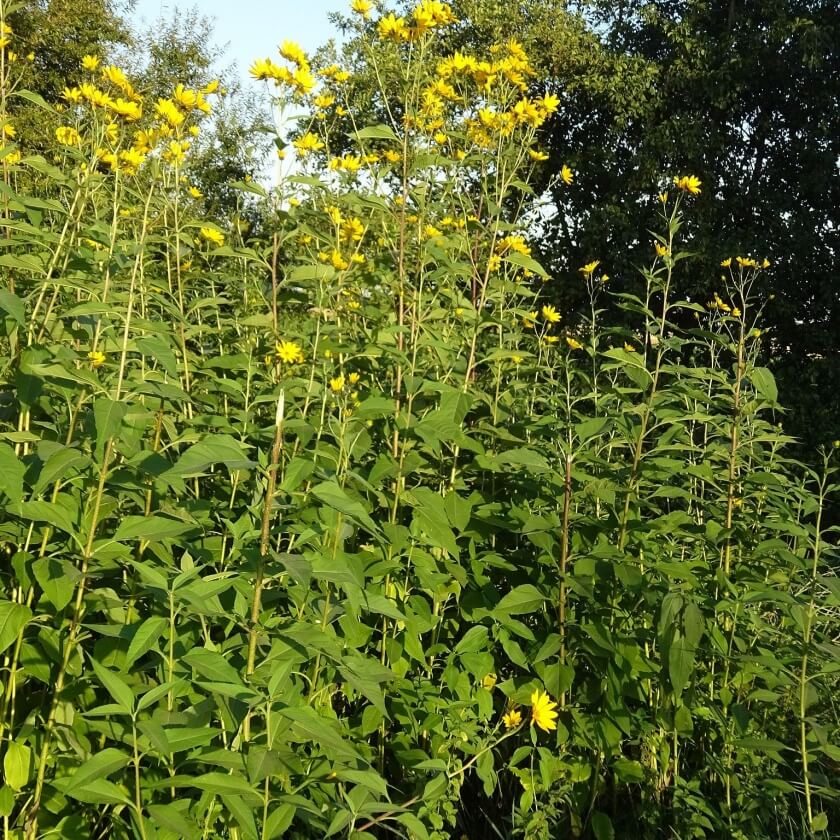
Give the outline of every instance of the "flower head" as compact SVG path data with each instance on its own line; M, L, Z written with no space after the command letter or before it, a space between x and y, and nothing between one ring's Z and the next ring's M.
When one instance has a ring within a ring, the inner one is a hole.
M563 181L567 185L571 185L573 182L574 176L573 172L569 166L564 164L561 169L560 176Z
M293 341L282 340L275 343L275 353L277 360L288 364L303 363L305 358L300 345Z
M522 720L522 714L518 709L512 708L503 716L502 721L507 730L512 730L521 724Z
M600 264L600 261L596 260L588 263L578 270L587 277L591 276Z
M370 16L370 12L372 8L372 3L368 0L352 0L351 5L352 11L360 15L367 20Z
M532 723L545 731L550 731L556 729L556 723L557 713L555 710L557 706L556 702L551 700L550 696L546 693L536 689L531 696L531 706L532 704L531 717Z
M560 315L553 306L548 305L544 305L541 310L542 314L546 321L553 324L558 323L561 319Z
M701 181L695 175L688 175L686 176L675 176L674 181L677 188L692 195L697 195L701 193Z
M200 236L205 240L219 247L221 247L224 243L224 235L217 229L209 227L200 227Z
M88 54L82 57L82 65L83 69L87 70L92 71L96 70L100 63L100 59L93 55Z
M105 354L100 351L90 351L87 355L88 360L90 361L93 368L97 368L101 366L105 363L106 359Z
M331 378L329 382L330 388L334 393L338 393L342 391L344 387L345 383L345 379L343 375L337 377Z

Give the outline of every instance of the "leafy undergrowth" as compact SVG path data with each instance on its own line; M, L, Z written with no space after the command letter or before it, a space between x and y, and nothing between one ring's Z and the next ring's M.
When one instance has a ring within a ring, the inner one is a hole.
M14 64L2 64L3 109L20 97L40 105L59 149L53 160L17 147L7 129L2 161L0 535L5 551L1 608L3 784L0 803L6 837L274 838L373 837L801 837L829 829L838 761L835 543L827 512L835 494L830 453L820 475L789 461L775 418L778 394L761 356L760 295L764 260L726 257L720 297L690 301L691 258L680 242L699 179L683 175L650 201L655 234L642 297L623 292L604 255L579 270L592 302L588 317L570 324L547 301L551 280L528 245L527 178L542 157L534 138L560 101L553 92L534 93L528 59L514 40L478 57L444 51L442 33L455 24L445 4L423 1L410 17L367 21L367 3L357 1L360 70L380 77L382 123L356 126L348 92L353 76L336 66L314 67L295 44L283 44L284 63L259 61L252 72L276 84L276 96L313 114L290 148L301 162L274 192L238 183L243 199L259 206L264 222L249 234L203 217L200 193L188 183L189 146L215 91L178 88L169 100L145 101L120 71L89 61L90 84L67 91L61 111L16 88ZM610 328L607 313L617 306L634 316L636 330Z

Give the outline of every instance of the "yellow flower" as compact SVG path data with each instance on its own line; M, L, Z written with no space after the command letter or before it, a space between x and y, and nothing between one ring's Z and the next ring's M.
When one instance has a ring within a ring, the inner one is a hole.
M278 67L268 58L256 59L249 68L249 72L252 77L258 80L264 80L276 78Z
M599 265L601 261L595 260L585 265L578 270L586 276L591 276Z
M90 351L87 355L88 360L90 361L93 368L97 368L101 366L105 363L106 359L105 354L100 351Z
M370 12L372 8L372 3L368 0L352 0L351 5L352 11L360 15L366 19L370 18Z
M624 344L624 350L629 353L633 353L637 351L636 350L634 346L626 342Z
M572 337L566 336L565 340L568 346L572 350L579 350L583 348L583 344Z
M528 257L531 253L531 249L525 241L524 237L517 235L509 235L500 239L496 244L496 252L501 255L512 251Z
M732 258L730 257L725 259L720 263L721 268L722 267L726 267L726 268L730 267L732 262Z
M536 162L541 162L549 159L549 155L543 151L532 149L528 149L529 156L532 160Z
M341 392L344 387L345 383L345 379L343 375L333 378L331 378L329 382L330 388L335 394Z
M393 12L388 15L380 19L377 25L377 29L381 38L398 41L407 40L409 36L409 30L405 18L396 16Z
M86 70L92 71L96 70L100 63L100 59L93 55L88 54L82 57L82 67Z
M653 243L658 257L666 257L669 253L669 249L664 245L657 241Z
M224 246L224 234L214 228L208 227L200 227L200 234L203 239L219 247Z
M561 178L566 185L570 185L573 183L574 175L572 171L569 166L564 164L561 169L560 174Z
M658 197L659 201L663 204L667 203L668 197L668 192L666 191L662 191L664 192L659 193Z
M553 324L558 323L561 319L560 315L553 306L548 305L544 305L541 310L542 314L546 321Z
M328 168L339 171L356 172L361 168L362 161L360 156L346 153L340 157L336 157L331 160Z
M496 684L497 680L497 675L494 673L489 673L483 677L482 682L482 687L488 690L492 690Z
M214 79L209 82L203 89L203 93L208 95L216 93L219 88L220 83L218 79Z
M2 127L2 134L4 137L13 138L16 136L16 130L13 124L9 122L5 122Z
M9 165L15 165L19 163L22 159L22 152L18 149L14 149L6 154L3 160ZM2 151L1 147L0 151Z
M308 64L306 55L300 45L293 41L285 40L281 45L279 49L280 55L298 66L304 66Z
M700 187L702 182L695 175L689 175L685 176L675 176L674 181L677 188L692 195L697 195L701 193Z
M199 199L203 197L203 193L195 186L190 186L188 189L190 196L196 199Z
M401 160L401 156L400 152L393 150L384 150L383 155L388 162L392 163L396 163Z
M81 138L79 133L75 128L68 126L61 126L57 128L55 133L57 141L63 145L71 146L80 144Z
M305 359L300 345L293 341L280 340L275 345L275 354L277 359L288 364L303 363Z
M511 359L515 365L520 365L523 361L523 357L515 354L511 356Z
M503 716L502 721L508 731L514 729L520 725L522 721L522 717L521 712L517 709L511 709Z
M62 94L62 97L69 102L76 103L80 102L82 97L82 92L78 87L68 88L70 87L65 87Z
M130 122L136 122L141 118L142 114L141 106L136 102L126 100L122 98L118 98L111 103L110 107L117 115L121 116Z
M360 381L360 373L354 372L349 374L349 377L348 377L350 384L355 385Z
M537 311L530 311L523 319L523 326L527 329L534 328L538 315Z
M363 224L360 219L354 217L350 217L339 221L341 227L340 232L340 240L348 242L357 241L361 241L364 235L365 229Z
M342 271L349 268L350 263L344 258L339 250L334 249L330 256L330 262L336 270Z
M293 145L301 156L304 156L311 151L318 151L324 148L324 144L316 135L308 131L305 135L293 141Z
M556 723L557 713L555 710L557 706L556 702L552 701L548 694L539 690L535 690L531 696L531 706L532 704L531 717L532 723L545 731L550 731L556 729Z
M173 128L177 128L185 121L185 116L171 99L161 99L156 102L155 113Z

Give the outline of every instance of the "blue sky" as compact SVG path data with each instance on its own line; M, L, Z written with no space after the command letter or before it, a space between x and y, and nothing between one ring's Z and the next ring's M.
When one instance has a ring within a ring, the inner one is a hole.
M349 0L138 0L134 14L135 18L153 22L162 12L169 19L176 10L197 9L201 14L214 20L215 40L221 46L228 45L221 63L224 67L235 61L239 65L240 75L246 76L248 67L255 58L269 56L276 59L277 47L282 40L296 40L308 51L314 50L335 34L327 18L328 12L349 10Z

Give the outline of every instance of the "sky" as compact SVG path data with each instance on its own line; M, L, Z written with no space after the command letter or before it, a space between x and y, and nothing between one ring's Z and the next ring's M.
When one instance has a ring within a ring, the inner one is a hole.
M282 40L295 40L308 52L323 44L335 33L327 18L328 13L335 11L348 11L350 0L137 0L134 17L151 23L162 14L169 19L174 11L195 8L204 16L214 19L215 40L221 46L228 45L221 62L224 67L235 61L243 78L247 78L247 69L256 57L268 57L277 59L277 48Z

